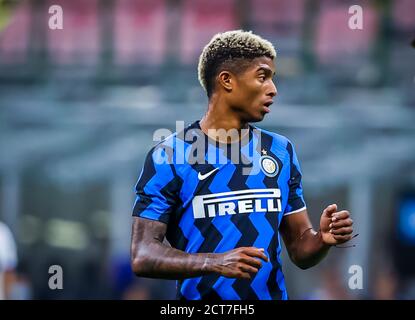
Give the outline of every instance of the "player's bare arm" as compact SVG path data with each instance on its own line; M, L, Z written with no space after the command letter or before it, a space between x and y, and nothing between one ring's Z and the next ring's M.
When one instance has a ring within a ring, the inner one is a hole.
M327 254L331 246L341 244L347 242L352 238L353 228L353 222L348 211L345 210L337 211L337 204L332 204L323 211L320 221L320 231L313 230L306 208L300 212L285 216L281 223L280 230L288 251L291 260L299 267L303 269L309 268L319 263Z
M134 221L132 230L131 253L131 263L134 273L139 276L169 279L182 279L200 276L212 273L216 273L231 278L238 278L251 279L252 275L256 274L261 266L261 260L268 261L267 257L262 249L251 247L245 247L237 248L221 254L213 253L204 253L190 254L180 250L171 247L163 242L166 233L167 225L161 222L138 217L134 217Z

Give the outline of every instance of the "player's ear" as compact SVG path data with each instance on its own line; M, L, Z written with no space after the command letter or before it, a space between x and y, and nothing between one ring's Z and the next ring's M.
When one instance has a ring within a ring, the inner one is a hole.
M231 91L233 87L233 80L234 82L233 75L228 71L221 71L218 76L218 81L220 86L222 87L227 91Z

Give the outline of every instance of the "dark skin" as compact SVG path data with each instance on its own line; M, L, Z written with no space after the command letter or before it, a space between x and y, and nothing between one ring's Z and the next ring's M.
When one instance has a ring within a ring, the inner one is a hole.
M251 279L268 259L264 252L264 248L248 247L240 247L224 253L199 253L191 254L171 247L164 243L167 225L161 222L135 217L132 229L131 256L131 263L134 273L139 276L169 279L184 279L214 273L231 278ZM222 70L216 77L214 92L210 98L207 112L201 121L200 125L204 133L208 135L208 129L244 129L248 127L248 123L261 121L268 112L270 103L277 94L277 90L273 81L275 70L274 61L267 57L255 58L244 72L236 74L228 70ZM308 215L307 209L285 216L282 220L279 230L286 246L291 260L300 268L307 269L319 263L327 254L331 246L345 243L351 239L353 230L349 212L345 210L337 211L337 204L332 204L323 211L318 232L314 231ZM223 142L229 142L229 137L224 138L218 137Z
M131 252L132 260L132 266L134 273L140 276L169 279L181 279L195 277L211 273L217 273L230 278L241 278L250 279L252 274L256 273L262 264L260 260L268 261L267 257L261 249L251 247L239 248L221 254L213 253L202 253L190 254L171 247L163 243L167 227L164 223L150 220L138 217L134 217Z

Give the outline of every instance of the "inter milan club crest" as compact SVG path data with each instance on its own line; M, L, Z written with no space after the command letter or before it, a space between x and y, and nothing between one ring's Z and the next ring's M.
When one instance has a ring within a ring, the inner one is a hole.
M262 152L262 156L260 158L260 167L264 174L270 177L273 177L277 175L279 170L278 164L275 159L270 156L268 156L266 151L263 148Z

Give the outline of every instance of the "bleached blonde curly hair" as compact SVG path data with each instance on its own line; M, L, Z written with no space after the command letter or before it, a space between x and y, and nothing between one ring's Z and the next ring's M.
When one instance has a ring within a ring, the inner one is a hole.
M245 62L256 58L265 56L275 60L276 52L272 43L255 34L250 31L234 30L216 34L204 48L199 58L198 69L198 78L201 85L204 89L210 98L214 87L214 79L217 74L224 69L238 73L245 69L247 65Z

